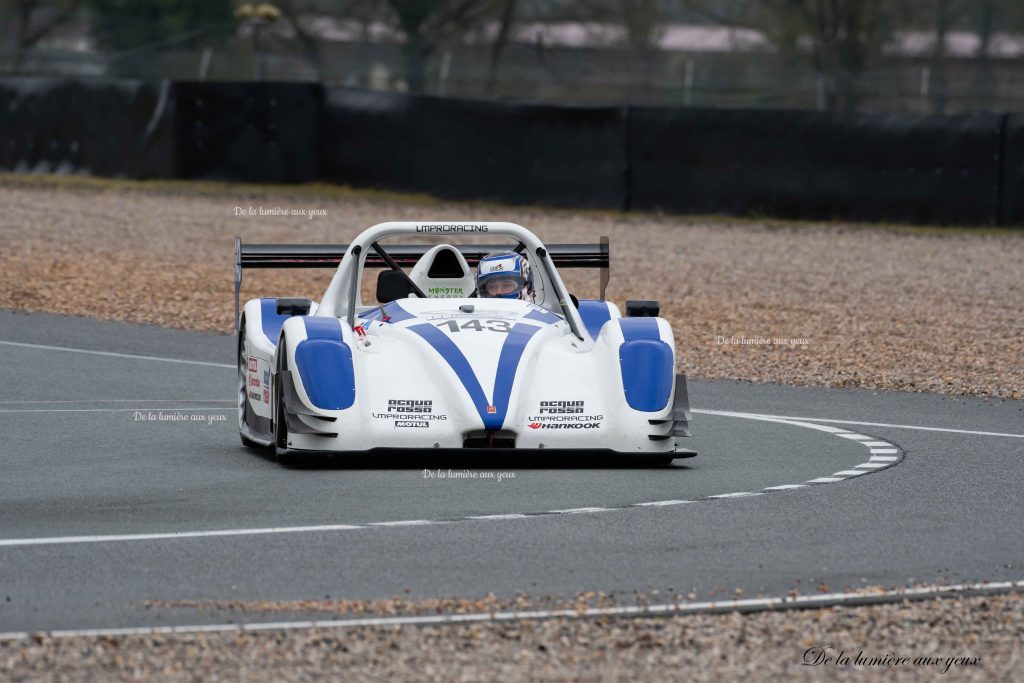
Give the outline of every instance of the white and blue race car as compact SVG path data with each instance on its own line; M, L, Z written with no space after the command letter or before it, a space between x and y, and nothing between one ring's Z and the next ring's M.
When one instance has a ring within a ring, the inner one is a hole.
M243 245L236 239L235 293L238 328L238 396L240 437L248 447L273 447L282 459L310 453L362 453L386 449L507 449L541 451L555 458L560 451L632 454L662 463L696 454L680 446L690 421L685 375L676 373L675 343L671 327L652 301L627 301L627 317L604 298L609 262L608 243L546 246L531 231L512 223L430 223L390 222L366 229L348 245ZM296 298L254 298L237 311L243 267L334 267L338 267L320 302ZM484 255L503 247L528 259L532 273L532 292L528 300L477 297L474 267ZM577 301L560 279L557 266L601 268L601 299ZM508 244L423 244L425 236L436 241L468 237L503 238ZM364 276L377 269L375 301L364 301Z

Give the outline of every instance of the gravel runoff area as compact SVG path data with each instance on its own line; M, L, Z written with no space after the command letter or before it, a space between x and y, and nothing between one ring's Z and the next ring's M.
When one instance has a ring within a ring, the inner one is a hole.
M0 678L12 681L57 680L268 681L361 680L488 681L730 681L747 679L809 681L1020 681L1024 675L1024 644L1020 626L1024 621L1024 595L1009 594L857 607L668 617L600 617L502 621L470 624L337 627L237 632L85 637L56 637L40 634L22 640L0 641Z
M658 299L675 330L681 368L694 378L722 378L807 385L875 388L1024 399L1024 231L937 229L576 211L451 202L323 186L270 187L203 183L110 181L101 179L0 175L0 274L0 308L70 314L226 333L232 329L232 237L239 234L245 242L348 242L360 229L385 220L506 220L523 224L549 242L591 241L606 233L612 241L611 299ZM331 271L247 271L242 299L263 295L321 296ZM571 290L584 297L597 295L597 272L576 270L565 275ZM260 215L260 209L283 212L290 215Z
M368 225L387 220L508 220L525 225L550 242L591 241L606 233L612 239L611 299L657 298L674 326L681 366L693 377L1024 398L1024 232L955 230L588 212L462 203L315 186L266 187L196 183L156 183L0 175L0 308L59 313L228 333L232 317L232 236L251 242L345 242ZM1024 680L1024 595L929 600L907 604L750 614L564 619L436 626L373 627L147 636L53 637L0 641L0 680L312 680L343 676L347 680L729 681L743 678L809 680ZM321 295L330 271L248 271L242 299L264 295ZM258 615L338 611L337 604L258 605ZM565 275L571 290L583 297L597 294L597 273L583 270ZM850 658L809 666L826 645ZM258 215L260 209L306 210L307 216ZM401 613L423 613L424 605L402 604ZM238 605L238 621L253 617L253 609ZM444 601L426 608L460 611ZM237 215L252 206L257 215Z

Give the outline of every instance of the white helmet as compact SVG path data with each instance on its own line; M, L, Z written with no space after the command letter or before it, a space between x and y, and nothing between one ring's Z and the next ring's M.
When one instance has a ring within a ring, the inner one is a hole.
M534 294L533 278L529 264L523 255L510 251L501 251L488 254L481 258L477 266L476 277L477 295L482 298L499 298L531 300Z

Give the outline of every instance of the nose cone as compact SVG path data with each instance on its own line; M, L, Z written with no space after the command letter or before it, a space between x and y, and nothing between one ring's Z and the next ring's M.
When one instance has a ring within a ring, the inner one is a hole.
M455 318L438 324L422 323L411 325L408 329L424 340L451 369L477 409L485 429L496 430L501 428L508 410L511 392L525 349L542 327L538 325L505 318L473 318L462 320Z

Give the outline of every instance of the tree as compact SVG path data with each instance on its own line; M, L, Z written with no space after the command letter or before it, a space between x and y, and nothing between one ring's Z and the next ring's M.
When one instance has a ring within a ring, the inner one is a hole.
M417 93L425 91L426 81L426 68L428 60L440 44L468 31L486 18L493 16L496 8L504 4L504 0L386 0L395 16L399 28L404 35L403 54L407 87L409 92Z
M40 0L14 0L13 7L15 17L14 22L14 46L11 67L12 72L17 73L21 70L26 52L58 28L73 18L78 12L81 5L81 0L66 0L45 8Z
M984 0L977 19L977 26L976 30L979 40L979 45L976 55L977 65L971 90L976 103L991 103L996 94L995 76L990 53L991 45L996 23L996 0Z
M658 43L664 32L663 19L658 0L619 0L620 20L625 30L626 41L635 63L630 78L633 87L640 91L645 91L650 83Z
M871 59L880 54L882 45L891 38L898 16L899 2L880 0L755 0L733 5L734 12L722 12L707 0L683 0L696 13L723 25L758 30L782 54L806 55L824 81L826 108L850 112L857 110L861 96L859 82ZM802 40L809 42L809 50L802 47Z
M514 23L517 4L517 0L503 0L499 28L492 46L485 90L489 94L493 94L497 81L498 70L502 52L507 43L510 32Z
M196 45L199 40L223 39L234 34L236 27L232 0L87 0L94 14L94 34L101 46L115 53L112 64L113 72L123 71L130 63L132 73L138 75L159 75L159 68L147 69L137 60L128 63L127 59L154 50L164 49L168 47Z
M280 0L280 7L283 15L291 25L308 64L313 71L317 81L323 80L323 59L319 41L305 29L301 21L301 15L305 9L299 0Z

